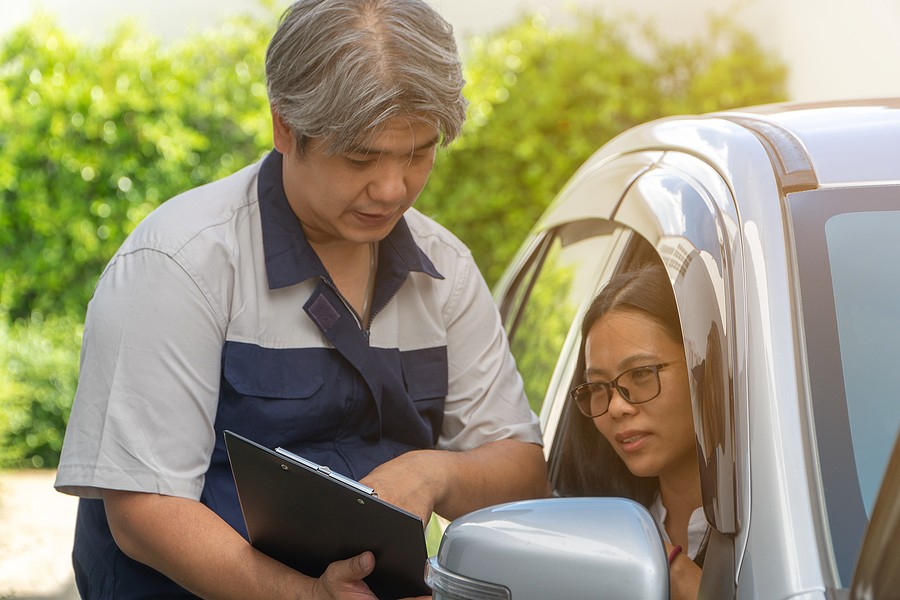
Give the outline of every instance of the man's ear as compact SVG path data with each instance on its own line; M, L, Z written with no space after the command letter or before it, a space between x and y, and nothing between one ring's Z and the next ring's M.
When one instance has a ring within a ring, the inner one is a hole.
M270 107L272 117L273 131L273 139L275 148L283 155L289 155L294 151L295 145L295 140L293 132L278 113L274 107Z

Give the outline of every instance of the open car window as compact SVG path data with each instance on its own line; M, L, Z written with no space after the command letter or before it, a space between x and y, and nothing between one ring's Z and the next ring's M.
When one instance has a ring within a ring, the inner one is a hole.
M513 285L501 310L513 354L523 379L531 408L541 415L545 398L558 391L552 385L558 365L563 365L570 349L573 326L577 327L586 300L591 298L608 265L622 251L623 233L606 221L593 219L562 225L548 232L534 250Z

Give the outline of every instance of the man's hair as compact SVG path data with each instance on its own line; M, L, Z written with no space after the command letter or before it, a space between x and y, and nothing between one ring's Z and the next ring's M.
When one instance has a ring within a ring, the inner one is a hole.
M329 140L328 153L350 152L365 144L393 117L402 117L432 125L438 129L441 145L447 145L460 134L464 120L467 103L461 92L464 81L452 27L423 0L298 0L284 12L266 53L267 88L271 106L296 136L298 152L302 152L309 138L321 137Z

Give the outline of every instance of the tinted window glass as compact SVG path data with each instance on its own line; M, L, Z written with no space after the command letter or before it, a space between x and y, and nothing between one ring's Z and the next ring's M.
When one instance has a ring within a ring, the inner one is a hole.
M596 287L598 274L602 269L614 243L609 225L601 221L583 221L566 225L550 233L548 241L537 250L541 255L534 258L512 292L519 299L515 313L505 315L505 322L510 338L511 349L523 378L526 392L532 409L539 413L551 378L567 336L578 314L580 306Z
M841 586L849 587L862 539L900 423L900 372L895 365L900 349L900 305L896 300L900 291L900 246L896 233L900 224L900 190L888 186L858 189L834 189L792 194L789 201L798 271L809 390L829 536Z
M829 219L825 226L827 248L833 284L840 350L853 450L862 498L869 518L900 424L898 401L900 394L900 370L896 361L900 353L900 262L900 212L843 213Z

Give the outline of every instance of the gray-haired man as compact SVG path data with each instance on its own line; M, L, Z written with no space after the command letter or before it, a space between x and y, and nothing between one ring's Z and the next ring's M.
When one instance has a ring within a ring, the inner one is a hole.
M447 231L411 208L432 169L436 148L456 138L466 115L459 61L450 26L421 0L300 0L287 10L270 44L266 64L276 149L259 163L166 202L134 231L105 269L88 309L82 354L82 369L56 484L61 491L81 496L73 557L79 589L85 598L213 597L220 598L372 598L362 579L374 568L371 552L336 562L319 579L299 574L248 545L221 434L227 428L270 447L281 446L375 487L381 497L428 520L433 510L449 519L487 504L546 493L547 482L536 418L529 409L492 300L468 250Z

